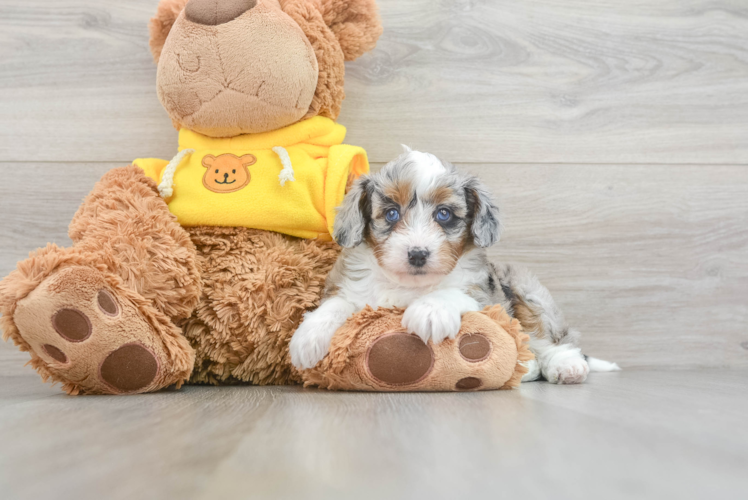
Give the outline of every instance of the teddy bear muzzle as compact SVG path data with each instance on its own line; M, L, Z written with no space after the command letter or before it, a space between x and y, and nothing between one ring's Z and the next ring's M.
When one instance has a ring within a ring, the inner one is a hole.
M185 7L185 12L187 19L195 23L212 26L224 24L235 19L256 6L258 0L190 0Z

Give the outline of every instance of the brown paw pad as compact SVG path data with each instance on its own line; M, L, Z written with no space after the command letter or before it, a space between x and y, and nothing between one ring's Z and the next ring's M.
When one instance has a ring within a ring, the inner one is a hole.
M52 319L52 324L59 335L70 342L81 342L89 338L92 332L92 326L88 317L81 312L75 309L67 309L62 309L55 313Z
M459 344L459 351L464 359L470 362L477 362L482 361L488 358L492 349L492 344L485 336L478 334L469 334L462 337Z
M60 349L50 344L46 344L42 346L45 353L56 361L60 363L67 363L68 359L67 355Z
M106 290L102 290L98 292L97 299L98 304L101 311L105 314L112 317L116 317L119 313L119 307L117 302L114 298L112 294Z
M366 364L372 377L385 384L392 385L406 385L416 383L424 379L431 371L434 361L434 357L430 347L423 342L420 338L414 335L403 333L396 333L384 336L375 341L370 347L367 355Z
M151 384L157 375L159 367L158 361L150 351L140 344L127 344L110 353L105 359L100 368L100 378L108 385L122 393L134 392L145 388Z
M455 388L458 390L471 390L479 388L483 385L482 381L478 378L474 377L467 377L462 379L461 379L456 383Z

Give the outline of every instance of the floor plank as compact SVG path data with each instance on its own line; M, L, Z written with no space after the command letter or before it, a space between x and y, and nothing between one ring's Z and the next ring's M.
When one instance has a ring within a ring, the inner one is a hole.
M331 393L293 388L226 387L220 388L187 387L180 391L128 397L68 397L28 376L8 377L0 387L0 488L8 498L199 498L456 498L475 497L570 498L590 497L655 499L668 498L739 498L747 486L748 438L743 417L748 409L748 373L744 371L660 371L632 370L609 374L593 374L585 386L554 386L543 383L524 384L518 391L468 394L385 394Z
M479 175L500 200L505 231L501 242L489 252L495 260L516 262L533 270L549 288L573 325L583 331L583 347L588 354L616 361L624 366L675 367L748 367L748 168L735 166L644 165L466 165L467 170ZM0 277L8 273L29 251L50 241L68 246L67 226L79 203L100 176L115 164L0 164L0 175L6 180L0 187L0 235ZM28 177L11 175L21 167Z
M738 0L661 0L650 2L535 0L522 2L466 0L379 0L385 31L377 50L348 66L347 96L340 122L349 127L349 142L366 147L374 161L388 161L403 142L462 162L559 163L657 163L748 164L748 5ZM171 155L176 139L172 127L155 94L155 68L147 49L147 22L155 10L156 0L59 0L4 0L0 5L0 126L0 157L6 161L72 161L127 162L135 157Z

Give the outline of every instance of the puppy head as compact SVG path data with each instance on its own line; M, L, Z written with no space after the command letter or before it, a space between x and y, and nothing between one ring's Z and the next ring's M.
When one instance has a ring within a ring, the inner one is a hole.
M360 178L352 187L337 215L333 235L341 246L350 248L365 242L373 249L380 266L391 276L405 285L423 286L437 283L452 271L465 251L474 246L487 247L498 241L500 233L499 211L487 190L476 177L460 172L450 163L442 161L431 154L408 150L377 173Z

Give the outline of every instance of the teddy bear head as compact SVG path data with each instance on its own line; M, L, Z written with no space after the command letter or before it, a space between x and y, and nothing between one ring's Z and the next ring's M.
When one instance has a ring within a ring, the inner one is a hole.
M177 128L187 128L211 137L231 137L242 134L266 132L287 126L305 118L319 115L337 119L344 96L344 61L355 59L374 47L382 30L374 0L161 0L157 13L150 26L152 52L158 64L157 88L159 98Z

